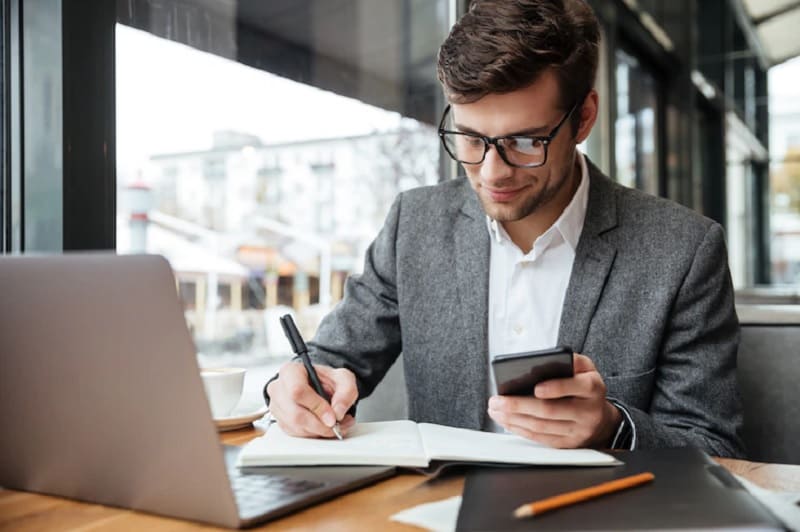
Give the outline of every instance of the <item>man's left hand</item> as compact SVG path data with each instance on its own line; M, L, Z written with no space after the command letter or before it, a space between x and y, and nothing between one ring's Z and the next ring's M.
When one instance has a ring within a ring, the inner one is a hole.
M490 398L488 412L491 418L511 432L556 448L577 448L582 447L609 448L622 419L620 411L606 399L606 385L589 357L575 353L574 358L574 377L565 379L554 379L539 383L536 387L533 396L494 396Z

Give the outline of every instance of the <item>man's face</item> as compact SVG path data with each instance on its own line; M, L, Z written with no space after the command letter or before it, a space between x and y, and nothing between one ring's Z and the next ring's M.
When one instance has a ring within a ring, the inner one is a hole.
M548 147L546 165L535 168L515 168L505 163L494 146L490 148L481 164L463 165L472 187L476 192L485 212L492 218L500 222L512 222L521 220L535 213L570 186L576 141L572 131L571 119L568 119ZM560 108L559 88L555 75L550 71L545 71L536 82L525 88L507 94L490 94L473 103L452 105L453 121L456 129L493 137L524 133L539 136L548 136L568 111ZM582 127L578 134L578 143L584 136ZM580 103L573 113L580 114L582 107Z

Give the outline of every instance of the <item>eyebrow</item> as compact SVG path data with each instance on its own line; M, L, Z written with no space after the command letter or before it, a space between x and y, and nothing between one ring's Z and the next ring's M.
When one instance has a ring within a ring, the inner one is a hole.
M539 126L501 135L498 137L519 136L534 136L548 134L551 128L548 126ZM463 132L483 136L485 135L469 127L460 124L454 121L454 126L459 130Z

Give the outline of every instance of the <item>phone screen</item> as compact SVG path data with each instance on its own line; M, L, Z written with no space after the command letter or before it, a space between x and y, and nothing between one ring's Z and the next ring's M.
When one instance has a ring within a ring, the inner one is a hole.
M554 378L568 378L573 376L573 353L571 348L559 346L551 349L495 356L491 363L498 393L502 395L532 395L537 383Z

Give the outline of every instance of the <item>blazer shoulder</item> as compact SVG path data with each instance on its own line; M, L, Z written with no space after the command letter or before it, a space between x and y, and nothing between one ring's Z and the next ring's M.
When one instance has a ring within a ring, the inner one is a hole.
M474 194L466 178L455 178L432 185L413 188L400 193L398 200L401 204L401 210L416 215L424 213L428 215L442 215L458 211L470 197Z
M720 226L717 222L691 209L672 200L655 196L642 191L626 187L615 183L614 188L620 225L640 232L659 237L665 237L672 236L676 237L701 239L714 226Z

